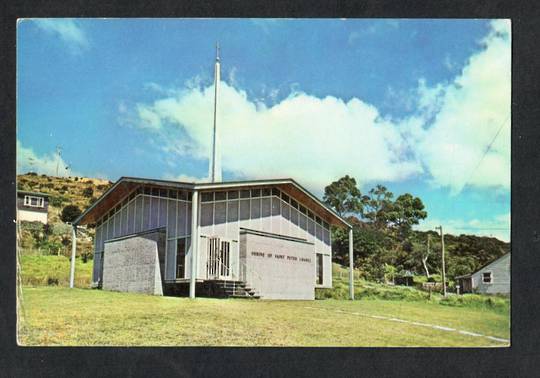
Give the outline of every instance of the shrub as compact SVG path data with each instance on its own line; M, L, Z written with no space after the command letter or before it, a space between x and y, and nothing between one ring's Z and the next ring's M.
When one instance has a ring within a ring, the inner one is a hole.
M33 172L28 172L27 175L30 176L37 176L37 173Z
M59 282L58 278L48 277L47 280L47 285L56 285L56 287L59 283Z
M74 178L75 181L78 181L79 179L76 175Z
M89 198L93 196L94 191L92 187L87 187L82 191L82 195L85 197Z
M97 197L93 196L93 197L89 199L88 204L90 205L97 201Z
M50 205L56 207L61 207L63 204L67 199L63 196L54 196L50 197Z
M70 188L66 185L64 185L59 189L66 191Z
M76 205L68 205L63 208L63 209L60 217L62 221L66 223L70 223L72 222L79 217L82 212L81 211Z

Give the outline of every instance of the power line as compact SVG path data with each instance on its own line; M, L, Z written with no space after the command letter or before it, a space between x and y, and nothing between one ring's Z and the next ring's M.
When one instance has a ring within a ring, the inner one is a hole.
M468 184L474 173L478 168L489 151L504 126L510 118L511 114L508 114L508 115L498 128L497 132L485 150L484 153L475 167L471 172L471 173L468 178L465 182L463 186L464 187Z
M501 228L495 227L453 227L451 228L458 229L463 229L470 230L468 229L475 230L510 230L510 228L508 227L499 227Z

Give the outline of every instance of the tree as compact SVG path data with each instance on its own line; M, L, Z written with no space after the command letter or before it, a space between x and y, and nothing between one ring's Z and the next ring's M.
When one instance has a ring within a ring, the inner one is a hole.
M406 193L397 197L396 201L389 206L389 210L386 215L392 227L398 231L398 235L403 239L409 236L412 226L419 223L419 220L427 218L427 213L424 209L424 205L419 197L413 197L410 193Z
M347 175L325 187L325 192L323 198L324 202L334 209L338 215L342 216L347 213L352 213L354 214L362 212L362 201L361 203L362 196L360 191L357 187L356 180Z
M392 203L393 193L387 190L386 186L378 185L369 191L369 194L362 197L363 211L363 217L373 223L377 228L381 228L387 225L388 219L387 213L391 209Z
M63 209L60 217L62 221L66 223L70 223L72 222L80 216L82 212L81 211L76 205L68 205L63 208Z
M84 197L85 197L89 198L93 196L94 191L92 187L89 186L84 189L82 193Z

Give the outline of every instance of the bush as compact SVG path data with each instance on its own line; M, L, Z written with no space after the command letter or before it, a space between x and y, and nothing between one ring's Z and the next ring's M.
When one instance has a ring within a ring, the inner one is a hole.
M82 195L85 197L89 198L93 196L94 191L92 187L87 187L82 191Z
M76 205L68 205L63 208L60 218L65 223L70 223L72 222L80 216L82 212L81 211Z
M30 176L37 176L37 173L33 172L28 172L27 175Z
M61 207L66 200L67 200L67 198L63 196L53 196L51 197L50 198L50 205L56 207Z

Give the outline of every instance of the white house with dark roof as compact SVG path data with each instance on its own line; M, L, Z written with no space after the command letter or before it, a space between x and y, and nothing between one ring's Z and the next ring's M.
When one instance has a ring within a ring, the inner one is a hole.
M475 272L470 274L456 277L457 282L460 286L460 292L465 293L496 294L510 294L510 267L511 257L510 253L507 253L486 265L480 268Z
M17 190L17 220L19 221L40 222L44 224L48 224L48 211L49 195L44 193L25 191Z

